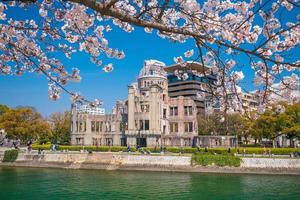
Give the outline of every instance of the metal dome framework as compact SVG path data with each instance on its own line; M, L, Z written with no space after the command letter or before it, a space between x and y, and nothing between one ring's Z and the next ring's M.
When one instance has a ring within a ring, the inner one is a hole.
M139 76L138 78L149 77L157 77L166 78L167 76L167 74L163 67L167 66L162 62L155 60L146 60L143 67L140 71Z

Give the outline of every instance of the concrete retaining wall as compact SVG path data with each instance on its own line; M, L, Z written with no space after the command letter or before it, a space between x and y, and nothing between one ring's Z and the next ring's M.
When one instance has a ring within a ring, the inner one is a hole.
M242 158L242 160L241 167L246 168L296 168L300 169L300 159L292 159L286 158L288 159L282 158Z
M112 153L95 153L91 154L85 153L50 153L42 155L35 155L20 153L16 161L17 162L29 162L52 163L75 164L97 164L101 165L124 166L147 166L151 167L155 166L164 167L185 167L190 166L191 162L191 156L174 156L152 155L136 155Z
M35 151L33 154L19 153L17 160L12 163L0 163L3 166L14 166L37 167L44 167L67 168L77 169L81 168L88 169L107 169L111 170L115 169L136 170L167 171L203 172L224 173L244 173L267 174L295 174L300 175L300 159L280 158L242 158L241 167L228 167L206 166L191 165L191 156L185 156L155 155L143 155L139 154L117 153L107 152L87 154L89 153L70 152L66 153L58 152L57 153L47 152L42 155L38 155ZM0 158L2 155L0 152Z
M191 157L187 156L151 156L143 155L137 156L127 155L122 158L123 163L127 165L147 165L162 166L190 166L191 164Z

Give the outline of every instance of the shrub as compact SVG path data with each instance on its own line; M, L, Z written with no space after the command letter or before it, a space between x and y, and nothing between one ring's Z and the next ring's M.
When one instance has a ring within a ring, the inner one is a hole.
M180 152L180 148L176 147L168 147L167 146L166 151L174 153L179 153Z
M83 146L85 147L79 146L61 145L59 145L58 148L59 151L65 150L72 151L79 151L84 149L85 150L89 151L106 152L110 151L112 152L116 152L123 151L123 152L127 151L127 147L123 146L110 146L112 147L106 146ZM36 145L36 144L31 147L35 150L38 150L39 148L43 150L50 150L51 145ZM136 151L136 149L135 148L131 148L131 151Z
M40 148L42 150L49 150L51 145L52 144L47 144L41 145L37 144L33 144L32 147L33 150L38 150Z
M287 155L291 153L298 152L300 151L300 148L266 148L266 151L271 150L271 153L277 155ZM264 148L245 148L246 150L246 154L264 154ZM243 152L243 148L239 148L239 153L242 153Z
M15 150L6 150L4 154L3 162L13 162L17 159L18 155L18 150L14 149Z
M245 147L258 147L256 148L261 147L261 145L257 143L258 144L243 144L240 146Z
M168 147L165 149L169 152L176 153L182 152L183 153L196 153L203 152L206 150L203 148L199 148L199 150L196 148L184 147L186 148L172 147ZM283 155L292 153L296 152L300 152L300 148L266 148L266 150L270 149L272 154ZM229 148L208 148L208 152L212 154L229 154L228 149ZM264 150L261 146L260 148L248 147L249 148L245 148L247 154L263 154L264 152ZM236 149L235 148L231 148L230 150L230 154L238 153L242 153L243 152L243 148L241 147Z
M209 153L224 154L229 154L228 149L229 151L229 148L209 148L208 151ZM230 147L230 154L236 153L237 151L237 149L231 148Z
M84 146L84 149L88 151L106 152L110 151L113 152L117 152L121 151L126 152L128 147L124 146L110 146L112 147L106 146ZM205 152L204 148L199 148L199 151L197 148L185 147L182 148L178 147L167 147L166 150L167 152L176 153L192 153L192 154ZM300 148L270 148L272 154L276 154L280 155L289 154L295 152L299 152ZM83 147L81 146L59 145L58 151L64 150L75 151L79 151L83 149ZM208 148L208 152L212 154L222 154L226 155L230 153L228 153L228 148ZM246 148L246 153L249 154L263 154L264 149L262 148L257 148L250 147ZM42 145L33 144L33 148L34 150L38 150L39 148L43 150L50 150L50 144ZM237 149L231 147L230 154L238 153L242 153L243 152L243 148L241 147ZM147 150L151 152L161 152L159 146L155 151L155 147L143 147L144 150ZM131 147L131 151L134 152L136 151L136 148ZM267 150L269 149L268 147Z
M169 152L176 153L182 152L180 153L196 153L203 152L206 150L203 148L198 148L200 149L188 147L181 148L179 147L168 147L165 149ZM208 152L210 153L223 154L228 154L228 148L208 148ZM237 149L231 148L231 153L236 153L237 151Z
M181 149L181 153L197 153L198 151L198 149L196 148L186 147Z
M239 167L241 162L241 158L239 157L234 156L230 155L211 154L209 153L205 154L199 153L198 154L194 154L192 157L192 163L195 164L204 166L211 165L222 166L220 167L226 166L230 166Z

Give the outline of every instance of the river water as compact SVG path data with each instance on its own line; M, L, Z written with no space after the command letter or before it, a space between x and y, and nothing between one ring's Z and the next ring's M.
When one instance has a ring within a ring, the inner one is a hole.
M279 199L285 200L294 199L300 199L300 176L262 175L228 174L186 173L164 172L123 171L87 170L46 169L34 168L18 168L0 167L0 200L12 199L16 200L37 199L118 199L138 199L142 200L149 199L168 199L172 200L177 199L226 199L230 200L247 199L259 199L263 200L272 199L272 200Z

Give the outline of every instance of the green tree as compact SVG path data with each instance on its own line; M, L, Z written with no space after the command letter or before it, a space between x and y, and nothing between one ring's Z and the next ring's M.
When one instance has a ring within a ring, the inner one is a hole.
M283 134L287 135L290 138L296 137L300 137L300 104L299 102L292 105L287 104L282 102L270 106L266 112L258 117L253 124L251 128L251 133L257 141L263 138L267 138L272 140L276 138L278 135Z
M222 117L220 114L216 113L213 114L208 116L198 116L198 125L199 135L211 135L211 134L215 135L219 135L224 134L221 121Z
M244 127L244 120L242 115L238 113L232 113L234 114L229 114L224 117L223 127L224 127L226 135L241 135Z
M212 134L219 135L242 135L242 134L247 126L245 117L237 113L233 114L228 114L224 116L220 114L214 114L207 117L198 117L199 133L199 135L208 135Z
M60 112L54 113L50 115L49 120L51 124L52 128L51 127L52 135L52 142L58 142L62 144L70 144L70 130L71 120L71 116L70 112L67 111L62 113Z
M35 141L41 142L45 141L49 141L50 135L51 137L50 127L46 120L42 118L41 114L29 108L20 108L16 109L11 109L6 112L0 116L0 128L4 128L7 133L7 137L12 139L13 138L19 138L22 143L26 143L28 140L32 139Z
M8 106L0 104L0 116L6 112L10 109Z
M255 140L256 141L261 141L262 137L263 138L273 139L275 136L275 130L276 130L275 126L276 118L271 115L273 114L269 111L258 117L255 122L251 128L251 133Z
M198 134L201 135L209 135L214 132L214 121L211 117L199 116L198 117Z
M286 134L289 138L293 138L294 137L300 138L300 102L299 102L292 105L288 105L286 108L286 110L283 115L284 115L284 119L286 123L285 122L285 127L282 128L282 133Z
M235 133L238 137L240 142L243 137L245 143L248 144L251 137L251 130L250 132L253 123L252 119L247 116L241 115L237 118L238 122L233 126L237 126L238 127L234 130L236 131Z

